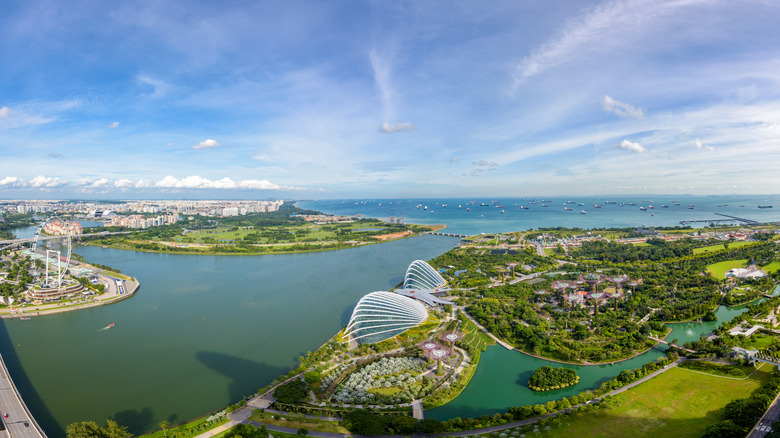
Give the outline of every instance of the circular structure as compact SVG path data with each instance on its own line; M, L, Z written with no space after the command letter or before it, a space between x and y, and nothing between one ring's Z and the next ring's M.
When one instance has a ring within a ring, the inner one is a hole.
M543 289L542 290L538 290L534 292L538 295L544 295L548 293L548 291Z
M443 350L433 350L431 353L433 357L437 358L435 359L440 359L444 357L448 354L447 351Z
M445 336L446 339L451 342L457 341L459 339L459 335L451 333Z
M427 343L423 345L423 348L427 350L433 350L437 348L437 345L433 343Z
M608 279L608 280L618 285L623 282L629 279L628 278L628 277L624 275L617 275L619 276L614 276L606 278Z
M571 286L569 282L557 280L551 283L551 287L554 289L559 290L561 290Z
M415 300L394 293L383 291L376 291L368 294L361 298L353 312L349 322L344 331L343 337L348 337L361 343L374 343L391 338L425 321L428 316L427 310L423 304Z

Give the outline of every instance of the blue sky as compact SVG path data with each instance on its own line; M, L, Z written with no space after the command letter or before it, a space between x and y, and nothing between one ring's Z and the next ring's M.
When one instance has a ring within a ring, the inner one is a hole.
M778 193L780 176L780 3L772 1L511 1L475 2L264 1L134 1L4 1L0 22L0 198L288 198L513 196L571 194L653 193L668 194Z

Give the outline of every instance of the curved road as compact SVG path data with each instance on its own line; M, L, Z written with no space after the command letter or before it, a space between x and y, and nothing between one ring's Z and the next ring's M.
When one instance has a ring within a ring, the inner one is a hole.
M45 434L35 421L20 396L9 375L1 356L0 357L0 411L9 417L2 419L6 426L6 431L0 432L0 436L5 436L25 438L46 438Z

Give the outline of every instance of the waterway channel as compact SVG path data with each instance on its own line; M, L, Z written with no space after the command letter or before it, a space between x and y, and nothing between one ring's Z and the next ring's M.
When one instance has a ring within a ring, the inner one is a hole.
M458 398L446 405L426 412L426 418L445 419L457 417L465 418L504 412L510 407L528 404L536 404L571 396L586 390L598 388L603 382L611 379L623 370L637 368L648 362L663 356L667 347L661 344L632 359L610 365L583 366L563 365L536 358L498 346L489 347L481 356L480 363L470 383ZM527 388L526 384L534 370L545 365L575 369L580 378L579 384L567 388L544 392L534 392ZM673 329L666 340L677 339L680 344L699 339L703 334L707 334L724 321L729 321L746 309L746 305L732 307L720 306L716 311L717 321L699 323L695 322L668 324ZM780 286L773 291L773 295L780 293Z

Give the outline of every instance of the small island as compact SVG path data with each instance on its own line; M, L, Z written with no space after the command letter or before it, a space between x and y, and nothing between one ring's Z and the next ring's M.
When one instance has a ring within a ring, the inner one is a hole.
M549 366L543 366L535 371L528 382L528 387L534 391L546 391L563 388L577 384L579 381L579 377L574 370L566 368L553 368Z

